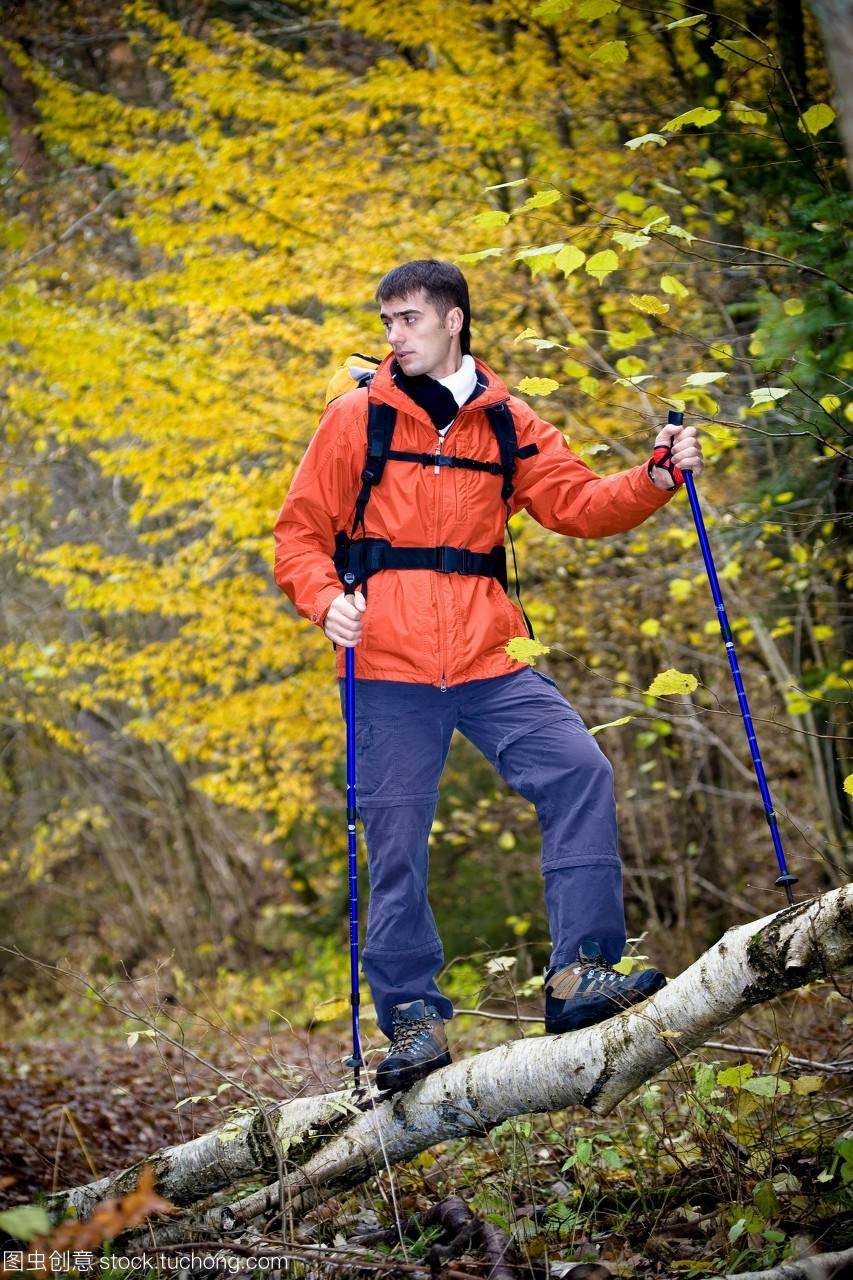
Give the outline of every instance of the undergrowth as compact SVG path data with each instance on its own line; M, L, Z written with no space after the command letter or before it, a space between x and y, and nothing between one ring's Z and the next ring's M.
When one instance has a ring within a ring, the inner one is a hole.
M294 1232L295 1242L333 1247L353 1238L357 1227L392 1227L450 1196L460 1196L478 1215L509 1233L530 1262L599 1260L617 1275L697 1275L766 1269L810 1250L822 1252L853 1247L853 1130L849 1100L853 1006L849 990L828 982L814 984L750 1013L727 1029L725 1039L675 1062L605 1118L580 1109L509 1119L481 1137L438 1144L404 1165L384 1171L350 1195L310 1215ZM117 981L97 993L65 995L65 1017L83 999L88 1027L120 1037L149 1053L161 1035L171 1035L204 1055L219 1038L268 1069L259 1089L277 1099L304 1089L304 1078L282 1069L295 1034L314 1055L313 1089L345 1086L349 1035L348 970L338 950L303 958L313 976L299 988L287 973L249 976L223 973L210 990L190 989L172 969L149 988ZM541 1034L541 979L517 974L517 956L473 956L451 966L445 983L460 1008L472 1009L451 1023L454 1059L482 1051L511 1038ZM381 1248L382 1256L409 1265L425 1252L435 1232L422 1239ZM219 1084L191 1100L226 1118L231 1095ZM364 1030L369 1059L383 1044L365 1008ZM104 994L116 1008L104 1010Z

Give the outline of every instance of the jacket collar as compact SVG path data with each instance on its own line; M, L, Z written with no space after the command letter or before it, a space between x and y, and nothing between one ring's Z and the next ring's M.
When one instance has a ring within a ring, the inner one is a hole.
M433 425L427 413L412 401L394 381L391 371L394 359L393 353L389 353L379 366L371 383L369 397L371 401L385 403L425 423L434 431ZM509 396L508 389L501 379L483 363L475 358L477 377L477 389L473 397L460 408L460 413L507 400Z

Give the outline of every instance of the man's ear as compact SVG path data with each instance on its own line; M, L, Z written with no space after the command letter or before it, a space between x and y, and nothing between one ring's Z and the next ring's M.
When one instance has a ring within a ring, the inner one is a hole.
M445 324L452 336L460 334L464 323L464 315L462 309L458 307L454 307L449 310L446 317Z

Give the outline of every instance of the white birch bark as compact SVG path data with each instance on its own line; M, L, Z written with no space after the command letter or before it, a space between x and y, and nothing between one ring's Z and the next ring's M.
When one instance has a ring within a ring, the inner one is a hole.
M143 1163L154 1165L158 1192L179 1205L190 1205L254 1172L276 1173L275 1183L229 1206L227 1213L242 1222L282 1202L295 1217L326 1197L363 1182L379 1169L407 1160L440 1141L483 1134L508 1117L581 1105L604 1116L626 1096L672 1062L713 1037L747 1009L819 978L835 974L853 961L853 886L847 886L730 931L694 964L645 1004L596 1026L572 1033L513 1041L437 1071L402 1094L384 1098L344 1092L286 1102L262 1116L257 1113L182 1146L167 1148L119 1176L49 1198L51 1211L59 1215L72 1205L85 1217L99 1198L122 1193L134 1184ZM218 1210L194 1218L194 1227L215 1228Z

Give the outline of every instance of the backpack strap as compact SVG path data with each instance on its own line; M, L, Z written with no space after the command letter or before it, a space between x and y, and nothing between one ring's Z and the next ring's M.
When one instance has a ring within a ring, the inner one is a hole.
M519 449L516 430L511 411L506 401L485 407L486 414L498 444L501 460L501 469L504 479L501 495L506 507L506 530L509 540L512 558L516 597L530 638L535 639L534 629L522 603L518 567L513 538L509 525L510 511L509 500L514 491L514 474L517 460L533 456L539 452L538 445L532 443Z
M350 538L354 537L359 526L364 530L364 515L366 506L374 486L380 483L389 454L396 418L396 410L390 405L368 401L367 434L367 455L365 465L361 475L362 487L356 500L354 518Z
M501 462L500 468L505 480L500 497L507 505L514 490L514 473L517 460L531 457L539 452L538 446L534 443L519 449L516 430L511 411L506 402L499 402L485 407L485 412L498 445Z

